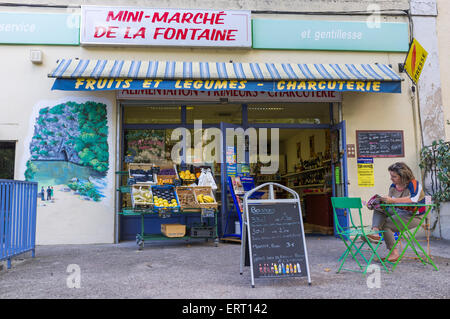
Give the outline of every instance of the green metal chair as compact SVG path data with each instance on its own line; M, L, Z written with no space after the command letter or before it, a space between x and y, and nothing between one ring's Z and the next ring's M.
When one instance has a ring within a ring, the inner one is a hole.
M382 233L384 231L372 231L369 226L364 226L361 211L362 203L360 198L336 197L331 198L335 223L335 229L336 233L344 243L347 249L339 259L342 260L337 273L341 271L343 266L346 261L348 256L351 255L356 262L360 269L359 270L347 269L342 269L349 271L366 273L372 261L373 261L376 256L386 271L389 272L385 264L377 252L378 249L381 243L381 240L375 245L371 243L367 237L367 235ZM338 209L346 210L349 217L350 225L341 225L337 213ZM352 210L358 210L359 216L359 226L355 225L352 215ZM366 265L362 265L357 256L361 257ZM370 256L367 258L363 252L369 252ZM363 248L366 244L369 248ZM358 239L362 240L361 245Z

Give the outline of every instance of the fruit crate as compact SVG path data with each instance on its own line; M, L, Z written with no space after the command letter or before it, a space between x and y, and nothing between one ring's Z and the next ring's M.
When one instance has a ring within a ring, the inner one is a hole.
M153 168L153 164L143 163L128 163L129 178L135 180L136 184L142 184L149 185L156 184L157 178Z
M132 186L131 187L131 197L132 207L134 208L145 209L152 208L154 203L153 200L153 196L152 191L150 186L142 185L134 185Z
M161 166L156 168L157 178L157 184L160 185L173 184L171 185L176 184L176 181L180 179L179 178L178 173L177 175L176 165L170 166L165 165L167 166Z
M180 212L180 206L178 197L174 186L170 185L158 185L156 186L152 186L151 188L153 196L154 205L154 209L158 212ZM171 204L173 199L175 199L174 206L165 206L160 204L157 198L161 198L163 200L167 200L167 202Z
M218 205L217 201L216 201L211 187L209 186L195 186L197 187L193 187L194 191L195 198L200 208L212 208L217 209ZM212 197L214 200L214 202L208 203L202 203L200 202L198 197L199 195Z
M200 207L197 201L194 192L194 187L178 186L180 187L176 187L176 191L179 202L182 209L191 208L198 208Z
M195 183L197 183L198 178L193 171L192 171L188 169L183 169L185 170L180 169L178 173L178 175L183 185L189 185Z

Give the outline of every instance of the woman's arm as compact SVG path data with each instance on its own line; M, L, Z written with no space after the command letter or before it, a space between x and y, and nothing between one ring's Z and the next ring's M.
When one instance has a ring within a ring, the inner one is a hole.
M411 199L410 197L397 198L393 198L388 196L386 197L382 197L381 200L386 203L389 204L412 204L414 203Z

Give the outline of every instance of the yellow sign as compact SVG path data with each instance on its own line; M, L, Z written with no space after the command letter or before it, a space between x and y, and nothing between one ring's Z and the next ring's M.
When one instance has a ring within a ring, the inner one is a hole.
M358 185L360 187L373 187L375 186L374 177L374 165L373 158L359 158L358 161L357 165Z
M405 62L404 68L407 73L411 78L413 82L417 84L426 61L428 53L420 44L416 39L413 39L410 49Z

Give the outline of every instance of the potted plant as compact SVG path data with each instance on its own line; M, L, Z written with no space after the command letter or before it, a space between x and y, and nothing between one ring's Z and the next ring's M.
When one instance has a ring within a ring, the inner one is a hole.
M447 239L450 239L450 142L441 141L434 141L431 146L422 148L421 155L420 166L423 171L424 175L423 179L425 187L432 196L434 203L438 206L435 211L436 219L432 225L433 234L435 234L437 225L439 225L439 237Z

